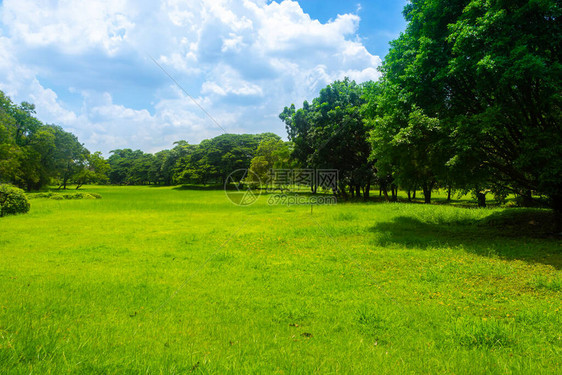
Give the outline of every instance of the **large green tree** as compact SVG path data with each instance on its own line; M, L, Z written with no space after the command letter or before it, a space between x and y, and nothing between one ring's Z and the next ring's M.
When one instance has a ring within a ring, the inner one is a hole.
M534 191L549 196L551 205L558 213L562 212L562 134L560 113L562 72L560 61L560 42L561 38L560 3L555 0L413 0L405 7L404 15L409 22L406 31L395 41L383 65L382 93L371 102L374 124L387 129L375 129L378 142L386 140L386 146L373 146L379 161L384 151L391 153L396 150L391 141L409 127L412 114L418 112L439 122L441 137L435 140L442 149L444 158L436 166L429 156L423 161L423 166L431 166L432 172L445 183L464 186L471 185L477 190L492 185L518 193ZM393 173L413 174L395 164Z
M293 156L299 163L301 167L316 169L334 169L339 171L340 187L339 193L346 195L345 188L349 186L351 194L360 194L361 187L367 197L374 172L372 164L369 160L370 146L367 140L368 125L363 121L361 107L364 102L363 95L363 85L359 85L347 78L342 81L336 81L320 91L319 96L313 100L312 105L305 101L302 108L297 110L294 105L285 108L279 117L285 122L290 142L294 143Z
M64 131L60 126L50 125L47 128L53 133L54 137L53 160L55 176L59 182L59 187L66 189L68 183L73 181L75 177L84 171L87 163L87 159L89 152L78 140L74 134Z
M272 176L271 169L290 169L294 167L294 162L291 161L290 156L292 149L292 143L282 141L280 137L276 136L267 138L261 141L256 151L256 156L251 160L250 171L253 172L248 174L248 182L255 184L260 184L273 183L273 181L269 181Z
M35 105L26 102L16 105L0 91L0 182L8 182L29 190L38 189L54 181L60 182L60 186L66 188L67 183L71 182L82 172L86 165L88 151L78 140L76 136L55 125L45 125L35 117Z
M453 50L447 68L454 86L450 88L451 97L456 106L454 128L460 144L467 149L479 149L482 164L491 170L494 181L516 192L532 191L549 196L552 208L562 214L562 72L560 43L562 39L561 4L555 0L496 0L492 1L470 1L456 21L449 26L448 44Z

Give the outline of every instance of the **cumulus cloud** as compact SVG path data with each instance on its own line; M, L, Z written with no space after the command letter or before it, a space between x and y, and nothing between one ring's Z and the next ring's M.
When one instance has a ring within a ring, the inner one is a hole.
M222 130L153 64L152 57L229 132L257 132L272 131L284 136L284 128L277 116L285 106L315 97L319 90L334 80L349 77L359 82L378 79L381 60L366 49L357 34L360 18L355 14L334 15L334 19L324 24L305 13L297 1L235 0L163 0L159 2L125 0L80 2L65 0L38 3L30 0L4 0L0 8L1 27L0 47L4 52L0 58L0 89L18 101L36 102L39 117L46 122L57 123L76 133L89 149L107 152L115 148L130 147L153 151L170 147L175 140L185 139L192 143L220 134Z

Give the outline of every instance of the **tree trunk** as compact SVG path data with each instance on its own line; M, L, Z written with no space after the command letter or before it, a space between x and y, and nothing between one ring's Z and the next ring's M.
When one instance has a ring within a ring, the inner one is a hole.
M392 202L397 202L397 199L398 187L394 185L392 185Z
M383 184L381 184L380 188L383 195L384 195L385 201L389 202L389 198L387 190L387 184L385 183Z
M449 185L448 189L448 193L447 202L450 202L451 200L451 195L452 189Z
M422 187L424 196L424 201L426 204L430 204L431 202L431 196L433 185L433 183L424 183Z
M485 208L486 206L486 193L478 192L477 191L478 207Z
M351 198L355 197L354 196L354 187L351 185L349 185L349 189Z
M370 188L371 186L369 181L365 187L364 192L364 198L367 199L369 198L370 194Z
M348 196L346 192L345 185L341 185L341 188L339 190L341 196L343 200L347 200Z
M361 187L360 185L356 185L355 190L356 188L356 196L357 198L361 197Z
M522 205L525 207L530 207L534 206L534 203L532 198L532 194L531 190L528 190L523 193L522 194Z
M412 201L411 194L411 190L407 190L408 202L411 202Z
M416 189L413 190L412 199L416 199Z
M553 222L554 228L554 233L561 235L562 235L562 195L556 195L551 197L552 202L552 206L554 213L554 224Z

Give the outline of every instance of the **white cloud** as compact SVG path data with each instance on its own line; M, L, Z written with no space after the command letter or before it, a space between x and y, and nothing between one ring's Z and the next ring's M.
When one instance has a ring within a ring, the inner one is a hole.
M92 0L81 2L70 0L63 0L45 3L38 3L32 0L5 0L3 4L2 22L9 26L10 32L14 39L31 47L40 47L53 46L67 53L80 53L92 48L102 48L110 54L115 53L123 44L127 42L128 34L135 26L127 14L130 10L125 0L114 0L110 1Z
M284 127L277 116L284 106L312 99L328 83L346 76L357 81L377 80L380 58L369 53L357 35L360 18L355 14L338 15L333 21L322 23L305 14L297 1L270 2L266 0L162 0L158 2L125 0L80 2L64 0L37 3L30 0L5 0L1 6L0 64L0 89L18 101L29 100L36 104L39 118L45 122L57 123L74 132L92 150L108 151L114 148L130 147L153 151L171 146L174 140L185 139L193 143L220 134L221 130L151 62L148 56L153 56L228 132L252 132L273 131L285 136Z

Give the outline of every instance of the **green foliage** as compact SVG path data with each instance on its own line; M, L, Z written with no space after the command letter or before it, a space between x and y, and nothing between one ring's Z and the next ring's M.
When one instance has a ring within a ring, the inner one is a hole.
M223 184L228 176L233 172L240 169L249 169L260 143L269 139L279 140L280 137L271 133L264 133L255 135L249 134L224 134L211 139L202 141L199 145L192 146L188 145L184 145L184 153L179 160L175 170L174 180L179 183L205 184Z
M10 99L0 92L0 182L9 182L29 191L39 189L52 182L56 182L65 189L68 183L75 182L81 184L85 182L103 179L99 175L93 176L91 165L88 165L89 159L89 152L78 140L76 136L55 125L45 125L34 117L35 105L26 102L22 102L19 106L12 103ZM97 152L98 160L101 156Z
M531 190L549 196L551 206L562 213L562 121L560 108L562 103L562 64L560 60L559 45L562 29L559 21L562 11L557 0L489 0L411 1L404 11L408 24L406 31L395 41L383 64L383 77L379 86L368 97L367 113L374 129L372 134L373 156L379 169L393 175L402 185L424 184L416 174L420 169L430 171L439 185L477 192L488 189L518 193ZM441 132L434 140L442 155L436 160L430 151L424 159L403 163L419 146L423 151L423 140L415 140L407 151L392 142L396 135L410 127L411 114L418 111L439 121ZM411 176L412 182L404 183Z
M256 183L260 182L266 184L270 176L270 169L292 169L294 166L290 159L291 149L292 144L289 142L284 142L278 137L268 137L261 141L256 151L256 156L251 160L250 169L251 173L248 174L248 183Z
M30 209L30 205L24 191L18 188L5 184L0 184L0 217L11 215L27 213Z
M102 157L101 152L96 152L92 154L87 153L85 156L85 164L73 177L73 182L77 184L77 189L81 187L83 184L94 183L103 184L108 182L109 178L107 175L111 168L109 162Z
M312 105L305 101L302 108L297 110L294 105L285 108L279 116L285 123L289 138L293 145L292 157L298 162L301 167L316 169L334 169L339 170L340 192L345 195L345 190L349 185L351 194L361 186L368 193L374 173L372 164L369 160L370 146L367 140L368 129L363 119L361 107L364 102L363 95L364 87L347 78L342 81L336 81L321 90L319 96L313 100Z
M33 193L29 194L29 198L32 199L45 198L49 198L55 200L65 200L86 199L100 199L103 197L98 193L93 192L85 193L87 192L66 193L46 192L44 193Z

